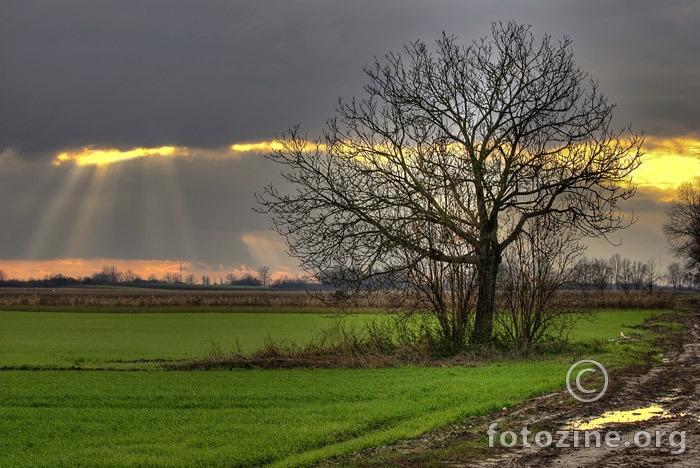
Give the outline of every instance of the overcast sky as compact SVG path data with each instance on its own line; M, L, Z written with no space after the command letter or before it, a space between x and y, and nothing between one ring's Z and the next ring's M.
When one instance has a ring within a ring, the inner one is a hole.
M432 44L444 29L465 43L488 34L491 22L512 20L533 25L535 35L571 36L576 63L598 80L603 93L616 104L616 124L646 131L651 142L682 141L670 154L688 168L683 177L698 176L697 143L700 138L700 4L696 1L404 1L127 1L62 1L0 0L0 269L10 270L18 260L86 259L167 260L229 271L264 264L294 272L295 261L286 257L281 240L268 230L269 220L253 211L253 193L278 180L279 168L271 167L258 151L232 151L233 144L268 142L290 125L300 122L307 131L317 133L336 105L337 98L362 97L365 64L418 38ZM624 245L614 248L599 242L591 243L590 255L607 255L615 250L631 257L669 260L660 230L668 189L681 179L641 186L638 196L631 204L639 218L637 225L612 237ZM177 146L178 157L161 158L154 155L100 166L79 166L68 159L85 148L122 151Z

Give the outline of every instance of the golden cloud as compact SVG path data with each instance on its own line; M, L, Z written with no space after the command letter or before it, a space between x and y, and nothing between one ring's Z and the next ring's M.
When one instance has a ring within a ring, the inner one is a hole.
M237 158L246 153L263 153L282 148L279 142L263 141L259 142L234 144L220 149L208 149L168 146L149 148L140 147L127 150L121 150L113 148L103 148L87 147L80 149L61 152L53 159L53 164L57 166L70 163L80 166L86 166L93 165L102 166L140 158L170 158L194 156L209 159L222 159Z
M647 137L644 146L646 151L642 164L634 173L634 181L641 186L652 186L664 189L673 189L682 183L700 176L700 141L690 138L662 139Z
M642 165L634 172L634 182L641 186L654 186L664 189L675 188L681 183L696 177L700 177L700 140L689 138L666 139L647 137L644 146L646 151ZM237 158L248 153L259 154L282 149L282 144L277 141L258 141L260 142L237 143L218 150L196 149L184 147L166 146L154 148L136 148L128 150L120 150L111 148L103 149L88 147L77 150L63 152L57 155L53 162L56 166L71 162L79 166L96 165L107 165L139 158L169 158L195 156L211 159L220 159ZM309 141L307 150L315 149L315 145Z
M147 157L169 157L182 156L188 154L188 151L184 148L169 146L165 146L157 148L135 148L130 150L124 151L116 149L98 149L87 147L77 151L65 152L58 154L52 163L55 165L60 165L68 162L72 162L80 166L93 165L106 165L118 162Z

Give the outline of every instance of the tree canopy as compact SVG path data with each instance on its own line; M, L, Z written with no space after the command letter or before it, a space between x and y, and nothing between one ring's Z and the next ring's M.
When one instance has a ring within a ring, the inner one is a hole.
M629 176L640 163L642 137L628 129L614 130L611 125L614 107L599 91L597 83L575 65L569 37L556 40L547 35L537 42L528 25L493 23L490 37L460 46L457 38L443 33L433 51L421 40L407 44L402 53L391 53L364 68L368 79L363 99L342 100L319 138L310 138L296 125L283 134L268 158L285 166L284 177L295 189L289 193L269 185L258 198L261 211L271 213L276 230L286 238L290 251L312 275L335 271L336 284L352 287L374 278L427 267L426 261L448 266L465 265L475 268L477 293L476 318L471 336L474 341L485 341L491 338L497 275L503 252L537 219L546 217L548 226L572 228L588 235L604 235L627 225L618 203L636 193Z

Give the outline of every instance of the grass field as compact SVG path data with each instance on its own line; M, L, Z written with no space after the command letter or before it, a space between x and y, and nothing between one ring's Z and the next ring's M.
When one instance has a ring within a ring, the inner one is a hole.
M418 434L468 415L491 411L560 385L567 366L554 363L540 364L528 363L471 368L399 368L372 370L315 370L204 372L111 372L9 371L2 374L4 388L0 392L0 458L2 466L255 466L271 462L288 463L309 461Z
M54 466L294 466L415 435L474 414L482 414L518 403L532 395L560 388L572 357L564 355L530 361L523 360L471 367L409 367L363 370L183 371L145 370L129 372L110 370L7 370L0 372L0 461L1 467ZM116 359L129 360L202 356L213 342L233 347L238 340L247 350L263 344L267 336L303 341L333 319L319 315L189 314L92 314L0 312L0 366L70 367L78 362L82 367L99 367ZM592 321L580 321L573 339L603 362L615 365L632 361L636 345L647 351L649 345L639 342L620 345L607 339L640 331L631 329L652 312L598 312Z
M203 356L214 346L230 352L240 347L245 353L261 347L266 340L306 342L316 333L333 325L338 318L321 314L185 313L126 313L122 314L45 312L0 312L0 367L15 367L68 368L74 366L85 368L114 368L143 367L144 363L135 362L142 360L169 360Z

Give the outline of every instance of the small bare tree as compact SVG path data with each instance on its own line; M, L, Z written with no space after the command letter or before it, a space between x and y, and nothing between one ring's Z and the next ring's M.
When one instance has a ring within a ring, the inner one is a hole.
M184 279L184 282L189 285L194 285L196 281L195 276L196 275L189 273L191 274L186 275Z
M135 281L139 279L139 275L135 273L132 269L127 269L122 275L121 281L126 283L130 283Z
M685 273L680 263L678 262L672 262L667 268L666 279L673 287L674 291L678 289L682 285L683 279Z
M93 280L103 283L111 284L115 284L121 281L123 274L116 266L112 265L106 265L102 268L101 272L93 274Z
M577 281L582 288L587 289L596 289L602 294L607 288L612 278L612 268L607 260L599 258L594 259L584 258L577 263L575 268Z
M700 181L696 180L679 185L674 198L666 212L668 220L663 226L663 231L666 236L670 251L678 258L686 263L685 267L694 275L700 268Z
M0 269L0 281L5 281L7 279L6 276L6 275L4 271Z
M631 265L631 271L630 269L631 279L631 288L638 291L646 288L646 281L648 274L647 272L648 266L647 264L639 261L634 261Z
M633 266L632 261L628 258L619 258L619 261L617 262L616 275L616 284L618 288L623 290L628 295L633 287Z
M536 42L529 27L513 23L492 25L491 37L461 47L454 36L442 35L433 53L422 41L411 42L402 53L393 53L367 67L366 99L339 102L337 118L330 119L322 137L310 141L296 125L283 135L268 158L287 167L283 175L294 188L287 194L270 185L258 198L261 212L271 213L277 231L286 237L290 252L314 278L337 267L353 272L336 286L350 289L378 275L404 272L425 261L445 264L445 271L455 271L450 265L467 265L475 271L477 301L471 336L473 343L489 341L492 336L497 276L504 251L522 235L528 222L556 213L556 224L592 235L604 235L627 225L618 204L636 193L628 178L640 163L642 137L630 131L611 129L613 109L594 82L575 65L569 37L556 41L547 36Z
M258 275L258 278L263 286L267 286L270 280L270 270L268 266L260 266L257 271Z
M226 283L232 285L237 281L237 278L235 274L233 273L228 273L226 276Z
M499 275L500 305L497 319L505 339L517 349L524 350L549 337L560 337L564 335L576 317L571 308L574 298L572 291L562 292L564 287L573 285L577 278L576 261L581 257L583 249L577 242L578 236L570 231L555 229L556 223L551 223L544 217L529 223L524 235L520 237L505 251L501 274Z
M181 273L177 272L167 272L163 275L162 279L162 283L163 282L171 284L175 284L182 283L182 277Z
M656 262L651 258L644 266L644 288L652 295L654 287L658 285L657 284L659 280L659 275L656 266Z

